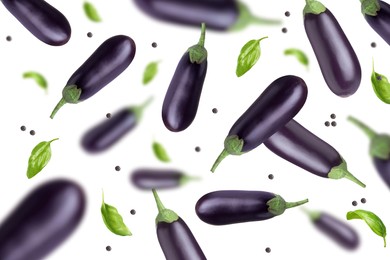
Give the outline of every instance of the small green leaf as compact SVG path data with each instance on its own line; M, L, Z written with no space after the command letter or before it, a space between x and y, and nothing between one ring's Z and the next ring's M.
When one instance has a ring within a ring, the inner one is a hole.
M284 55L288 56L289 55L295 56L299 62L307 67L308 67L309 63L308 57L307 56L304 52L299 49L293 48L289 48L291 49L287 49L284 51Z
M388 80L385 76L375 72L374 69L374 61L372 67L372 69L371 82L375 93L380 100L387 104L390 104L390 84Z
M165 148L159 143L155 141L154 140L152 147L155 155L160 161L165 162L170 162L170 159Z
M101 209L101 212L103 220L107 228L113 233L120 236L131 236L132 234L126 225L124 224L122 216L119 214L116 208L104 202L104 193L103 196Z
M143 84L145 85L149 83L156 75L158 71L158 65L159 61L155 61L157 62L150 62L146 67L144 71L143 78Z
M383 237L384 241L384 247L386 247L386 228L384 224L380 218L372 212L363 210L354 210L356 211L351 211L347 213L347 220L355 219L359 219L364 220L374 233L378 235L379 236Z
M40 172L48 163L50 161L51 155L51 150L50 143L54 141L59 139L57 138L54 139L50 141L44 141L35 146L30 155L28 163L27 176L30 179Z
M23 78L26 79L34 79L35 81L38 85L39 86L47 92L48 86L47 82L43 75L37 72L32 71L28 71L28 72L23 73Z
M237 64L236 73L237 77L241 77L243 75L253 67L257 62L260 57L261 53L260 45L260 41L266 38L268 38L268 36L255 40L251 40L245 44L242 48L238 57Z
M92 4L88 2L84 2L84 3L83 7L86 15L91 21L97 22L101 22L101 20L100 16L97 11L97 10Z

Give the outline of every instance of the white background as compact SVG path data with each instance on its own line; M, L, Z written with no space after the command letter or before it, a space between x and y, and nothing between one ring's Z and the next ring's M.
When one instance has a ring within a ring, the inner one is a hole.
M310 198L306 208L325 211L345 220L346 212L360 208L375 212L386 224L390 225L389 191L376 172L368 155L368 139L360 130L345 120L348 115L356 116L380 132L390 132L388 121L389 107L376 97L370 84L371 60L374 56L377 72L389 75L388 58L390 53L389 47L368 25L361 14L359 1L323 1L338 20L356 51L362 67L363 76L360 88L353 96L346 98L336 97L326 86L304 30L302 12L305 1L245 1L256 15L282 19L283 25L270 27L252 26L239 33L226 33L207 31L206 44L209 54L209 66L196 119L188 129L180 133L172 133L165 129L161 119L161 108L165 93L178 62L185 50L199 40L200 28L178 26L154 20L144 14L129 0L93 1L104 22L96 24L87 19L82 8L83 1L49 1L67 17L72 27L72 37L65 46L53 47L42 43L29 33L4 7L0 8L1 115L1 122L0 222L27 193L40 183L59 177L66 177L77 181L84 187L88 200L86 213L80 226L66 242L49 255L47 259L164 259L156 234L154 221L157 211L152 194L136 190L129 181L129 172L143 166L180 169L189 174L203 177L202 181L191 183L178 189L158 192L165 206L177 212L190 227L208 259L296 259L362 259L374 256L383 260L389 253L381 238L373 233L363 221L355 220L348 222L360 233L361 245L354 253L346 251L316 230L299 208L289 209L282 215L267 221L223 226L213 226L203 223L195 214L194 205L201 196L211 191L225 189L262 190L279 194L289 202ZM245 155L226 158L213 175L209 169L223 147L223 142L231 126L265 88L275 79L288 74L300 76L306 81L309 91L307 102L295 119L336 148L348 163L350 171L368 186L364 189L347 180L330 180L317 177L279 158L262 146ZM130 35L137 44L137 53L130 67L109 85L91 99L76 105L65 105L52 121L49 117L50 112L61 97L61 91L70 76L104 40L116 34ZM150 96L154 96L154 103L146 110L140 125L109 151L95 156L88 155L80 148L79 139L85 131L105 118L106 113L112 113L126 105L140 104ZM255 67L240 79L235 76L236 59L240 49L248 40L270 36L261 42L262 55ZM31 180L26 178L27 160L36 143L57 137L61 139L52 143L52 159L43 171ZM100 212L102 188L106 202L116 207L133 234L130 238L116 236L105 227ZM142 74L147 62L161 60L158 75L148 86L141 86ZM22 80L22 73L31 70L40 71L49 81L48 95L31 80ZM292 57L284 57L283 50L290 47L301 48L310 58L310 67L308 71ZM164 165L154 157L150 146L154 138L165 146L173 161ZM331 121L330 113L336 113L337 127L324 127L324 121ZM8 34L12 36L11 43L4 40ZM19 129L22 124L28 128L24 133ZM284 17L285 10L292 12L290 17ZM371 41L378 43L376 48L370 48ZM36 131L35 137L28 134L31 129ZM367 199L366 205L359 202L362 197ZM354 199L360 204L356 207L351 206ZM266 254L265 247L270 247L273 252ZM280 31L284 26L289 31L285 34ZM197 145L202 149L198 154L194 149ZM122 168L118 173L114 168L117 164ZM106 252L106 245L112 246L112 251ZM267 178L269 174L276 176L272 181ZM129 213L131 209L137 210L135 216ZM157 42L158 48L151 47L152 42ZM219 112L214 115L211 110L215 107ZM92 38L87 37L88 32L94 33Z

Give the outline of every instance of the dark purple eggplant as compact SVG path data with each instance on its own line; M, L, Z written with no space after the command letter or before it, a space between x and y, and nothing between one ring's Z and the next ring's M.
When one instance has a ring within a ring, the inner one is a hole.
M245 112L235 123L230 130L224 142L224 149L217 159L212 167L211 171L214 172L217 167L224 158L229 155L240 155L250 151L260 145L272 135L291 120L300 110L306 101L308 91L305 81L299 77L291 75L287 75L279 78L272 82Z
M3 0L1 1L8 11L29 31L37 38L48 45L59 46L66 44L69 40L71 36L71 28L69 23L65 16L62 13L46 2L42 0Z
M390 5L385 2L376 0L367 0L363 1L361 0L362 3L361 10L367 23L376 31L379 36L381 36L390 46Z
M338 152L330 145L305 128L296 121L292 119L291 121L270 137L264 142L264 145L275 154L297 166L323 178L337 179L346 178L354 182L363 187L365 187L365 185L350 173L347 168L347 164Z
M156 218L156 224L158 240L162 250L165 256L166 260L205 260L207 259L195 238L191 231L183 219L178 216L174 211L165 208L160 199L155 189L152 189L159 213Z
M152 100L150 97L145 103L139 106L132 106L123 108L115 113L113 115L108 121L107 119L89 129L83 136L81 142L82 147L88 152L93 153L97 153L105 151L111 147L119 141L135 127L139 124L144 110Z
M57 179L42 184L31 191L0 225L0 260L37 260L42 259L54 250L70 236L78 226L83 217L86 205L86 199L83 189L75 182L63 179Z
M136 53L136 45L132 38L124 35L116 35L103 42L95 51L73 74L68 81L62 92L62 98L54 109L50 117L53 119L55 115L61 107L67 103L76 104L85 100L94 95L123 72L131 63Z
M296 202L287 202L279 195L273 193L262 191L227 190L221 190L208 193L201 197L197 202L195 208L196 213L200 219L206 223L213 225L226 225L247 222L267 220L279 215L283 214L286 209L298 206L307 203L308 199Z
M199 43L189 48L182 57L176 69L166 93L163 104L162 111L162 117L164 124L168 130L175 132L183 131L190 126L196 115L203 86L207 70L207 50L204 48L206 24L202 23L202 29Z
M358 248L360 241L358 233L348 224L344 222L325 212L315 211L309 211L305 209L304 210L308 215L316 228L329 237L339 245L344 248L350 250L354 250Z
M254 16L246 5L240 1L230 0L148 0L134 0L135 4L145 13L150 16L161 21L174 23L182 25L197 26L203 22L207 24L208 28L220 31L236 31L244 29L250 24L269 25L277 25L281 23L281 20L268 19Z
M132 172L130 177L133 184L136 187L143 190L160 189L165 189L176 188L184 185L191 181L201 179L198 177L190 176L178 170L174 169L165 169L143 168L138 168Z
M365 124L357 119L349 115L348 120L351 122L364 132L370 140L369 151L370 156L372 159L375 167L382 179L387 185L390 189L390 135L386 134L379 134L375 132L375 131Z
M361 80L361 67L358 59L349 41L338 22L329 9L328 9L319 2L314 0L306 0L306 5L304 9L304 24L305 30L318 62L323 76L328 86L333 93L341 97L348 97L355 93L359 88Z

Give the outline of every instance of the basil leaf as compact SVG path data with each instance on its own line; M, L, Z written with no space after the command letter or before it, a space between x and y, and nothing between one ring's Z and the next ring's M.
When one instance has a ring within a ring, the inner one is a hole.
M143 84L145 85L149 83L156 75L158 71L158 63L160 62L156 61L158 62L150 62L146 67L143 74Z
M92 21L97 22L101 22L101 19L98 13L96 8L90 3L89 2L85 2L83 6L86 16Z
M236 72L237 77L241 77L243 75L253 67L257 62L261 54L260 43L260 41L266 38L268 38L268 36L255 40L251 40L245 44L242 48L238 57L237 63Z
M54 141L59 139L57 138L54 139L50 141L45 141L41 142L37 145L35 147L32 151L28 162L27 177L30 179L40 172L48 163L50 161L51 155L51 150L50 143Z
M131 236L132 234L126 225L124 224L122 216L119 214L116 208L104 202L104 195L103 193L102 200L101 212L103 220L107 228L113 233L117 235L124 236Z
M157 158L158 159L163 162L170 162L170 159L168 155L166 150L165 149L161 144L157 142L153 142L152 148L153 148L154 153Z
M371 81L374 91L377 97L382 101L387 104L390 104L390 84L385 76L375 72L374 69L374 61L372 67Z
M304 52L299 49L293 48L289 48L291 49L287 49L284 51L284 55L288 56L289 55L295 56L299 62L307 67L308 67L309 61L307 56Z
M356 211L351 211L347 213L347 220L356 219L360 219L364 220L374 233L375 233L379 236L383 237L384 241L384 247L386 247L386 228L384 224L378 216L373 213L369 211L361 210L354 210Z
M38 85L39 86L47 92L48 86L47 82L43 75L37 72L32 71L28 71L28 72L23 73L23 75L22 75L24 79L30 79L30 78L35 80L35 81Z

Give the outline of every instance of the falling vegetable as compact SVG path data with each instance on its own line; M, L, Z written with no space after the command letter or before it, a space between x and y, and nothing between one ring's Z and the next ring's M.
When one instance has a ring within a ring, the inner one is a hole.
M104 223L109 230L113 233L120 236L131 236L132 234L126 225L124 224L122 216L119 214L116 208L104 202L104 194L103 192L102 199L101 213Z
M377 97L385 103L390 105L390 84L385 76L375 72L374 67L374 60L372 66L371 82L375 93Z
M84 2L83 7L84 11L86 15L91 21L96 22L101 22L101 18L96 8L89 2Z
M260 42L264 39L268 38L268 36L255 40L251 40L245 44L242 48L238 57L237 63L236 72L237 77L241 77L243 75L253 67L257 62L260 57L261 53Z
M161 143L154 141L152 145L152 148L155 155L157 159L158 159L162 162L169 162L171 161L166 150Z
M27 176L30 179L34 177L37 174L47 165L51 158L51 148L50 146L52 142L57 140L60 138L56 138L49 141L44 141L35 146L30 155L28 163Z
M284 51L284 55L288 56L292 56L296 57L296 58L300 63L308 68L309 62L309 60L307 56L302 50L294 48L289 48Z
M156 62L150 62L146 67L144 71L143 78L143 84L146 85L152 81L158 72L158 67L159 61L154 61Z
M360 0L362 4L361 7L361 11L364 17L367 22L376 33L380 36L390 45L390 32L389 28L390 22L390 5L383 1L373 0Z
M23 78L26 79L34 79L38 86L39 86L43 89L44 89L47 94L48 85L46 80L43 75L37 72L31 71L30 71L28 72L23 73Z

